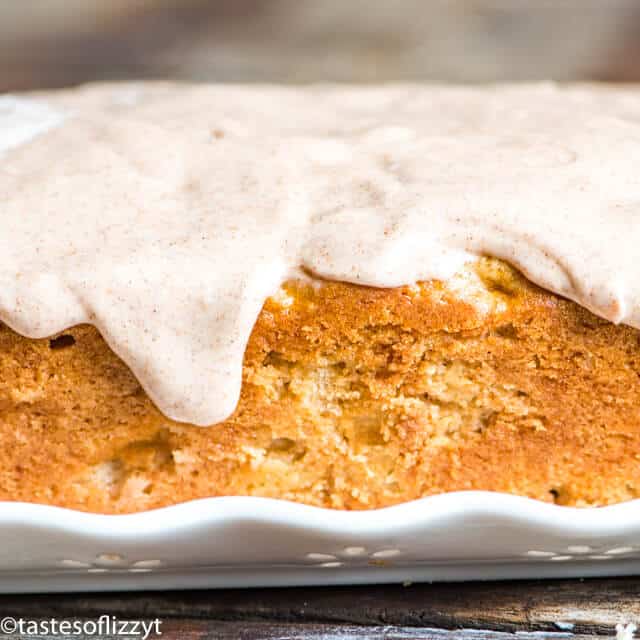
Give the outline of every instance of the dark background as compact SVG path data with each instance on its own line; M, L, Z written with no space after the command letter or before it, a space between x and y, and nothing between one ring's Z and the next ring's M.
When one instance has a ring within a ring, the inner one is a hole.
M284 81L288 82L343 81L371 82L409 80L455 82L514 81L542 79L628 81L640 81L640 0L0 0L0 91L65 86L87 81L139 77L173 78L218 81Z

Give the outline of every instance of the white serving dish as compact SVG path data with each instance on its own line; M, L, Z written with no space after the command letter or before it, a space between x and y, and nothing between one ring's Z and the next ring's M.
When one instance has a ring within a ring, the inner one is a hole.
M460 492L431 497L384 509L356 512L333 511L270 499L239 497L204 499L162 509L125 516L105 516L25 503L0 503L0 593L138 589L207 588L486 579L601 576L640 573L640 500L598 509L576 509L551 505L519 497L487 492Z

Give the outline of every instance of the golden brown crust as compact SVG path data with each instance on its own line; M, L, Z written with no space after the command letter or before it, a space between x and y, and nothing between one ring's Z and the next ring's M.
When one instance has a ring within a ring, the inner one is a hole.
M539 289L499 261L484 259L446 286L436 282L386 290L337 283L289 282L265 304L246 350L241 401L232 418L211 428L180 425L159 414L126 366L113 354L93 327L79 325L53 340L29 340L0 325L0 499L29 501L107 513L131 512L207 496L257 494L347 510L380 507L444 491L478 489L508 492L569 505L603 505L634 498L640 490L637 453L640 449L640 332L601 320L579 306Z

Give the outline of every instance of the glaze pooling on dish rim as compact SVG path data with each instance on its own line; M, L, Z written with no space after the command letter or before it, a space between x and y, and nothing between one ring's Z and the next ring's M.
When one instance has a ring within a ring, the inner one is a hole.
M294 88L139 84L103 86L17 98L0 115L0 139L8 121L42 122L27 135L0 146L0 220L4 228L0 256L0 319L20 334L42 338L84 321L96 325L113 350L126 362L160 410L172 419L205 426L229 417L239 398L243 350L265 299L301 267L320 277L379 287L391 287L428 279L448 280L476 255L489 254L509 261L540 286L572 299L606 319L640 327L640 282L635 276L634 249L640 242L640 181L633 170L640 160L640 93L632 89L589 87L558 88L548 85L478 88L400 86L381 88L324 87Z

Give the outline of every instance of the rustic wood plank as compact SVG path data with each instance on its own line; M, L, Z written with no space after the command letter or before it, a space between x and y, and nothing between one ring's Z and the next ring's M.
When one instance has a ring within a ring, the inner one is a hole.
M418 584L407 587L382 585L355 587L225 590L115 594L85 594L0 596L0 615L82 617L96 617L105 613L125 618L197 619L202 620L271 622L275 624L316 624L387 625L402 627L491 630L501 632L535 632L613 635L616 623L640 622L640 579L636 578L609 579L431 584Z
M203 640L207 639L224 640L286 640L290 639L315 640L346 640L350 639L393 640L513 640L512 634L487 631L456 630L450 631L424 628L393 626L367 626L312 623L256 622L236 622L190 619L169 620L160 627L161 635L157 635L153 632L148 635L148 640L159 638L166 640ZM567 634L555 633L544 635L543 640L567 640ZM531 633L518 634L518 640L541 640L540 634ZM98 636L104 640L115 640L124 636L115 633ZM580 635L571 636L571 640L595 640L597 636ZM45 633L36 637L44 640L53 640L62 636ZM16 636L0 633L0 640L14 640ZM80 640L89 640L97 635L81 635L73 635Z
M214 638L218 640L288 640L292 639L311 640L457 640L513 640L513 635L504 633L469 631L465 630L447 631L431 629L391 626L371 626L275 623L223 623L212 627L204 632L212 635L176 635L175 638ZM542 640L538 634L526 633L518 636L518 640ZM566 635L545 635L543 640L566 640ZM594 636L572 636L572 640L593 640ZM203 633L201 626L196 633Z

